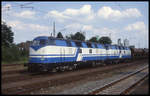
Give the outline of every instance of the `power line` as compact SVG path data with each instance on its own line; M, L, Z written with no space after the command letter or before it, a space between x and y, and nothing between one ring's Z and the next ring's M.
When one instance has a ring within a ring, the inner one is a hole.
M26 6L33 3L33 2L29 2L29 3L18 4L18 3L16 3L17 5L5 6L5 7L2 7L3 11L10 11L12 7L13 8L13 7L20 7L20 8L30 8L33 9L34 7L33 6ZM15 3L15 2L14 2Z

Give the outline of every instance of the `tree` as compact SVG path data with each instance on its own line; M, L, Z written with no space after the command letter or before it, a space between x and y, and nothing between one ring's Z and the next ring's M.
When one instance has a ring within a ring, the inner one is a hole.
M85 41L85 37L84 34L80 33L82 32L77 32L74 36L74 40L78 40Z
M1 26L2 36L2 45L7 47L11 47L10 46L13 42L13 38L14 40L13 35L14 35L12 31L10 26L7 26L5 22L2 22L2 28Z
M93 37L89 39L90 42L94 42L98 43L97 37Z
M67 39L78 40L85 41L85 37L82 33L78 32L76 33L73 35L74 34L70 34L70 36L66 36Z
M71 34L67 36L66 35L66 39L69 39L67 40L72 39L73 41L73 36L75 35Z
M61 32L60 31L57 35L57 38L63 38L63 36Z
M112 42L110 38L108 37L101 37L98 41L100 42L98 43L107 44L111 44Z

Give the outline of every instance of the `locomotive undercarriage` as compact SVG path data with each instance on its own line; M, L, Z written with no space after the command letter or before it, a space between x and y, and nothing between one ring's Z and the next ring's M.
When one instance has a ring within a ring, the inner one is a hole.
M102 66L104 65L113 64L117 64L122 62L126 62L130 60L128 59L110 59L109 61L109 59L106 61L102 60L86 61L73 62L57 63L31 63L27 65L28 67L28 71L31 72L39 72L48 71L52 72L63 71L69 71L85 67L92 67L90 66L94 67L102 65Z

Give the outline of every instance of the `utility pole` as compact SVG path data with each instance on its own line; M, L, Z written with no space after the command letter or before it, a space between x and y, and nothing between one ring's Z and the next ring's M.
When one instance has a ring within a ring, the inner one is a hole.
M111 33L109 33L109 36L111 40Z
M55 37L55 21L53 24L53 37Z

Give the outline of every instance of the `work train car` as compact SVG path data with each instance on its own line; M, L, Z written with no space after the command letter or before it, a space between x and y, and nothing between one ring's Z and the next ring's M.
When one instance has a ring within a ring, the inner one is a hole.
M144 57L148 58L149 56L149 50L145 48L144 47L143 52Z
M91 66L89 65L95 66L99 64L109 63L109 64L122 62L122 61L131 59L131 52L129 48L128 47L113 45L106 44L106 45L90 42L85 42L73 40L67 40L50 37L44 36L40 36L34 39L29 51L29 58L28 69L30 72L39 71L53 71L62 70L62 71L66 70L70 70L75 69L81 66Z
M131 50L131 54L132 52L131 56L133 60L139 59L148 58L148 54L149 56L148 52L149 53L148 50L148 49L143 48L145 49L137 48L130 48Z

